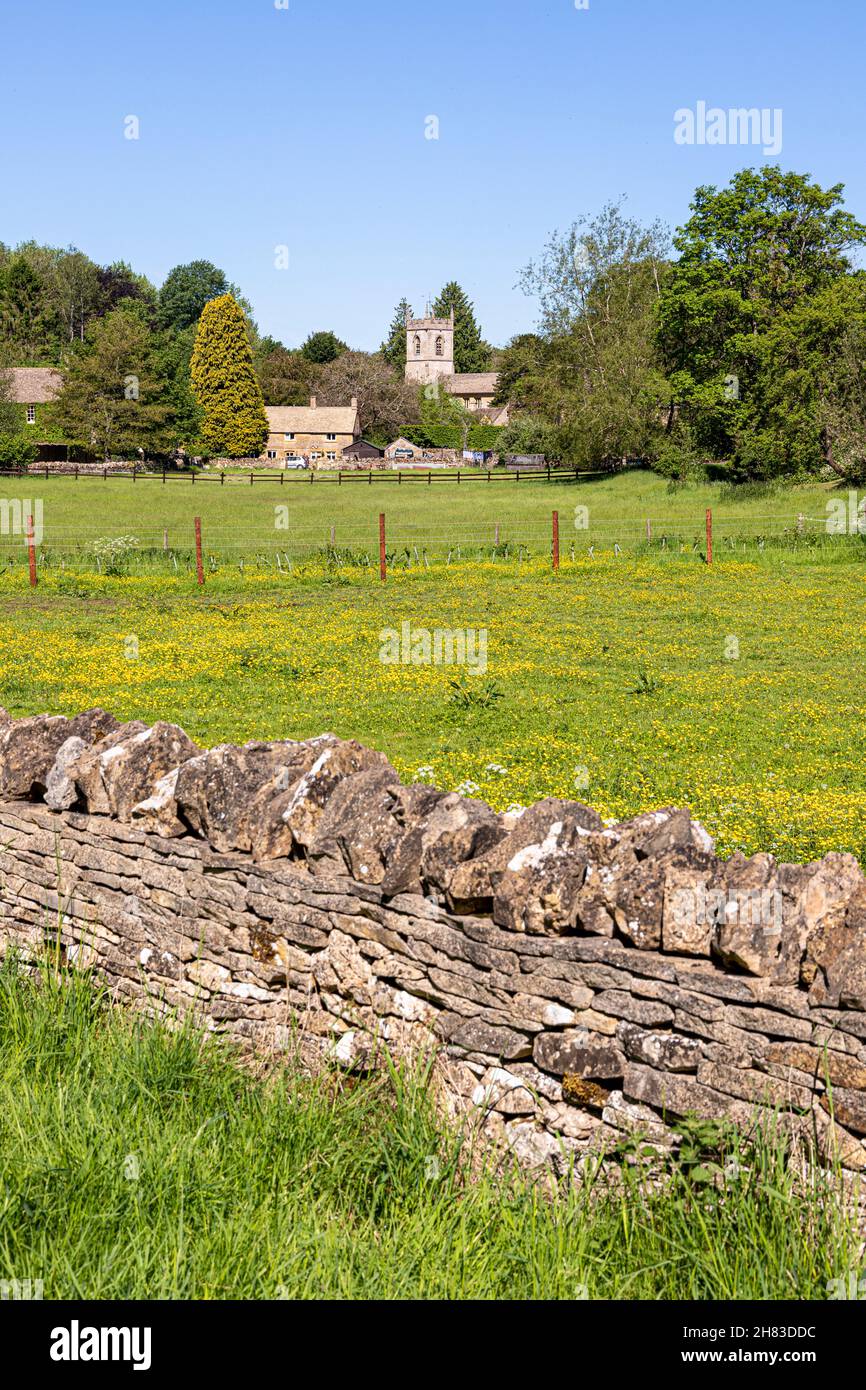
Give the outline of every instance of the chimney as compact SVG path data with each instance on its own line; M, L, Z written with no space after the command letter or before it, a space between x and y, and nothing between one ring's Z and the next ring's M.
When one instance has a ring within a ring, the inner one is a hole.
M357 396L352 396L351 401L351 408L357 411L358 405Z
M317 409L317 399L315 395L311 395L310 400L310 409Z

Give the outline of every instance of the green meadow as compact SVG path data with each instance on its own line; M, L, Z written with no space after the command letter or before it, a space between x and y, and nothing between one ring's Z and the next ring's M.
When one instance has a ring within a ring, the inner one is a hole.
M30 589L20 536L11 538L0 574L0 702L16 715L46 710L70 713L99 702L121 718L174 719L202 744L335 732L382 749L404 777L466 790L501 808L555 794L587 801L616 819L662 805L688 805L717 838L720 852L772 850L781 858L803 862L835 849L866 856L863 615L866 541L860 534L827 534L828 507L848 507L848 496L820 487L735 497L717 486L672 489L649 473L632 473L595 483L494 482L256 484L48 480L37 589ZM456 632L485 650L475 665L383 660L387 634L404 633ZM113 560L93 554L92 539L137 535L139 544ZM193 514L203 518L205 583L199 587L189 543ZM388 581L378 578L377 532L380 509L388 525ZM560 513L561 567L552 573L549 528L552 510ZM706 565L704 523L707 506L714 513L714 565ZM288 507L288 529L275 529L275 508Z

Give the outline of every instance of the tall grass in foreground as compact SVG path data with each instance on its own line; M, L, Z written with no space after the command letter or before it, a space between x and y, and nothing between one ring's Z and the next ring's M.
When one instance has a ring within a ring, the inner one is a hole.
M350 1081L326 1074L312 1080L293 1062L256 1077L229 1049L187 1027L174 1031L113 1006L86 976L44 970L29 976L8 958L0 972L0 1279L43 1278L45 1298L365 1298L824 1299L829 1281L857 1268L856 1237L823 1185L802 1196L777 1149L761 1144L725 1197L675 1169L665 1190L650 1187L635 1168L626 1167L620 1192L564 1183L556 1195L516 1174L497 1177L468 1163L459 1135L436 1117L423 1072L395 1069L373 1081Z

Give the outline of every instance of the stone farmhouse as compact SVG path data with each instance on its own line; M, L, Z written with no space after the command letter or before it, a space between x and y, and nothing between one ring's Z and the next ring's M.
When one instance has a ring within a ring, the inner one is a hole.
M311 396L309 406L267 406L266 411L269 424L269 434L263 459L280 462L293 457L304 457L308 462L322 466L339 462L344 452L360 439L361 432L357 398L353 397L349 406L318 406L316 396Z
M498 373L456 373L454 359L454 316L453 308L448 319L427 316L419 319L406 318L407 353L406 358L406 381L425 385L441 382L444 389L460 400L468 410L481 416L489 423L503 426L509 421L508 405L496 406L494 402L498 381Z

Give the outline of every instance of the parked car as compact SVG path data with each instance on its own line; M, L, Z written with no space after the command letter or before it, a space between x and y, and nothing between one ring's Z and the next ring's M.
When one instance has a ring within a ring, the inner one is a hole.
M283 464L284 469L304 469L308 467L306 460L300 456L287 455Z

